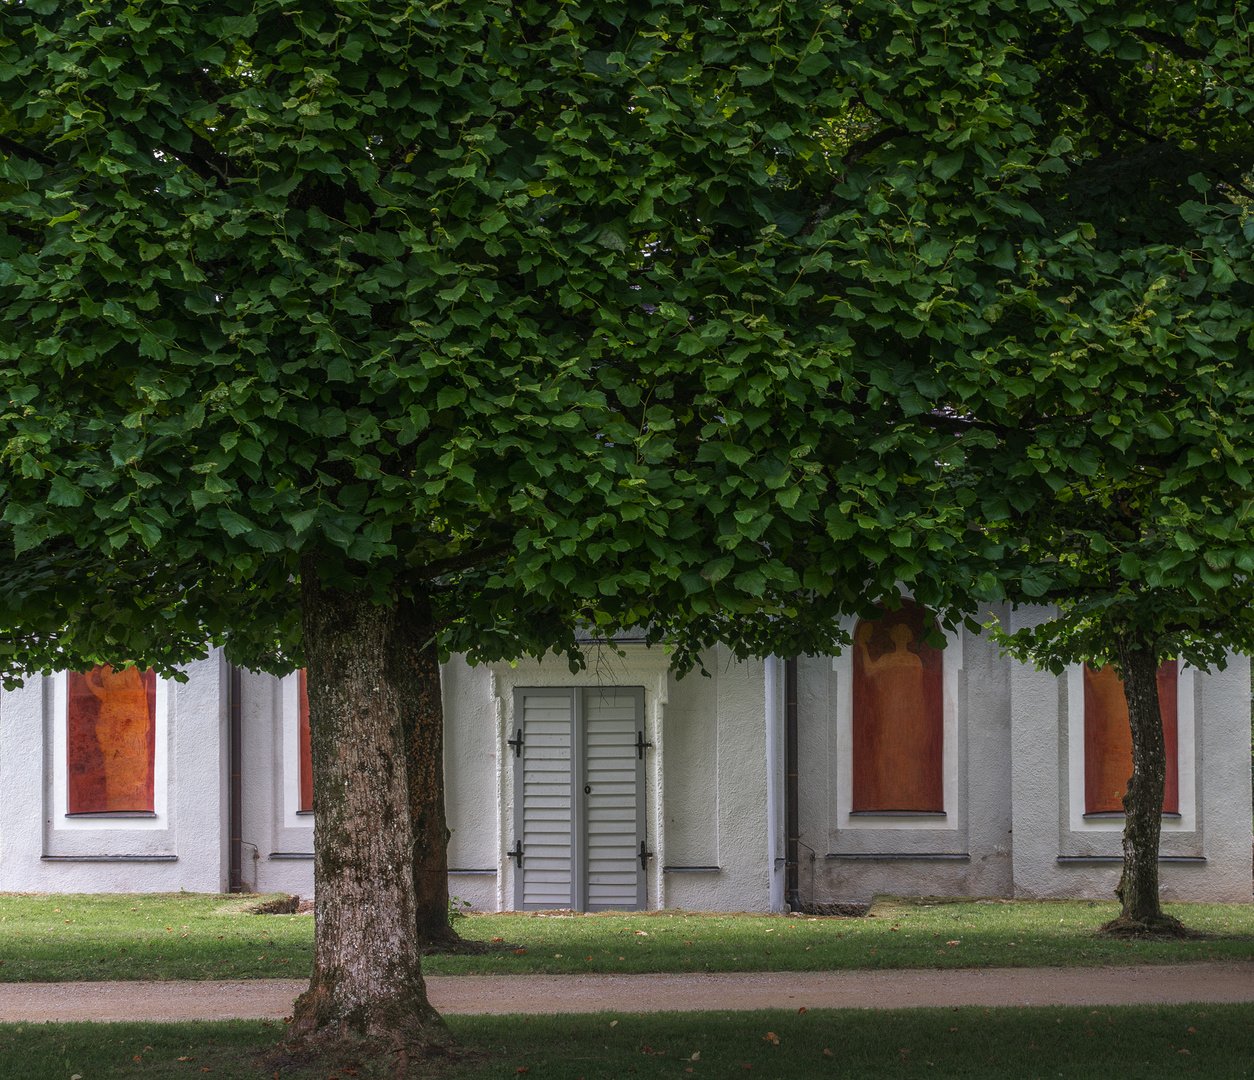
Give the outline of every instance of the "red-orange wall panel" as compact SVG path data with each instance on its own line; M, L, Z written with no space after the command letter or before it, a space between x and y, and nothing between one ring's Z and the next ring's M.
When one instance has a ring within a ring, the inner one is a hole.
M1122 682L1109 664L1098 671L1086 666L1084 675L1085 813L1123 812L1122 799L1133 770L1131 735L1127 703ZM1177 662L1172 660L1161 665L1157 677L1167 761L1163 812L1179 813Z
M115 671L111 666L98 666L85 673L70 673L67 678L68 697L67 738L68 813L84 813L154 812L155 716L156 673L131 667Z
M852 810L856 812L892 811L943 812L943 653L922 642L925 627L923 610L906 600L901 608L875 621L860 621L855 629L853 656L853 773Z

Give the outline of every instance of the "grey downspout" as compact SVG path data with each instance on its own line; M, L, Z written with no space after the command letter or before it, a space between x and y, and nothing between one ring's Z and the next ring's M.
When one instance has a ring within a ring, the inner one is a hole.
M240 668L230 665L228 733L230 777L228 820L229 844L229 869L228 886L230 894L243 892L242 873L242 730L241 714L242 681Z
M799 790L798 773L799 751L798 726L798 659L794 656L785 660L785 769L786 899L791 911L800 912L802 907L799 891Z

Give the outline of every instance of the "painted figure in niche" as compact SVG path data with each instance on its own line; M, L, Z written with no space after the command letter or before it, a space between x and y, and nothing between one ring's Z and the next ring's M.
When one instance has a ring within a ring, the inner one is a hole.
M1133 770L1130 722L1123 684L1112 666L1107 665L1098 670L1085 666L1084 678L1085 813L1123 813L1122 800ZM1177 728L1178 724L1177 682L1178 666L1174 659L1160 665L1157 678L1167 760L1163 813L1178 813L1179 800Z
M924 611L908 600L900 609L874 621L860 621L855 630L853 665L853 777L852 810L856 812L943 812L943 669L941 653L921 640L926 632Z
M71 673L68 677L67 749L68 753L68 813L153 812L154 806L155 712L155 673L131 667L116 670L105 664L84 673Z

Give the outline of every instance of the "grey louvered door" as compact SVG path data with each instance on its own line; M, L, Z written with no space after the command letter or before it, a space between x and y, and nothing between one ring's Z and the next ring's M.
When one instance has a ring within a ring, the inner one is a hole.
M583 690L584 706L584 770L581 788L584 843L582 851L584 866L582 897L584 910L639 909L646 907L644 869L638 846L644 837L644 769L637 748L638 721L643 719L643 690L628 688Z
M515 690L515 737L521 732L521 745L515 755L515 815L516 847L521 844L521 866L515 871L515 905L516 909L574 908L579 910L640 909L647 906L644 865L639 853L645 837L643 756L637 746L644 741L643 688L541 688Z
M522 846L521 870L515 876L515 905L518 910L574 907L571 759L573 742L573 705L569 691L547 691L517 691L515 705L515 721L522 734L522 753L515 758L516 827Z

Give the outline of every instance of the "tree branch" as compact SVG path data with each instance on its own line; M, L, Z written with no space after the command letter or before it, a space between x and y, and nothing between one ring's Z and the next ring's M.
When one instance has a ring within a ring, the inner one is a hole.
M907 133L907 128L895 126L883 130L851 147L841 159L844 170L836 179L835 183L823 202L817 207L808 224L802 231L801 235L807 236L811 235L820 222L832 208L835 196L834 192L835 186L843 182L848 169L869 153L895 138Z
M29 148L5 136L0 133L0 146L6 149L11 153L36 160L45 165L53 168L57 165L56 159L40 151Z
M510 552L513 547L512 543L502 542L497 544L441 559L407 571L402 577L407 581L421 581L430 580L448 573L469 569L496 561Z
M1208 54L1205 50L1188 44L1183 39L1165 32L1144 28L1132 28L1131 32L1143 41L1161 46L1179 57L1195 60L1205 60Z

